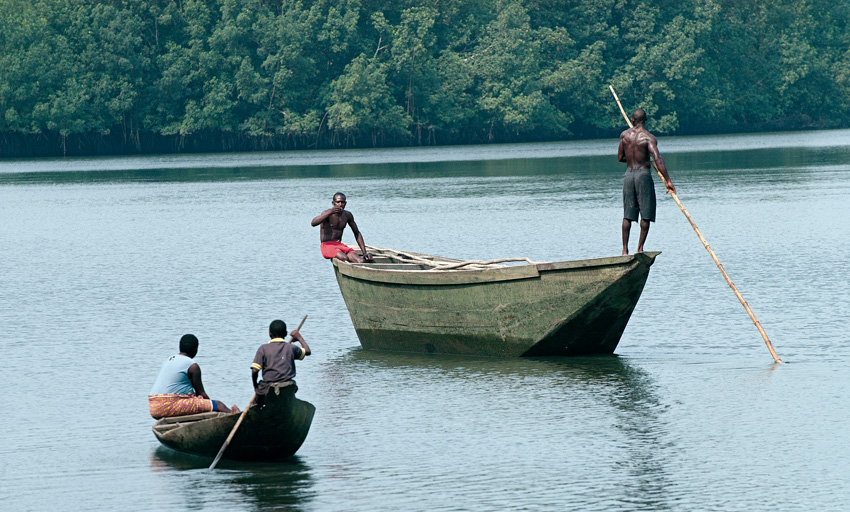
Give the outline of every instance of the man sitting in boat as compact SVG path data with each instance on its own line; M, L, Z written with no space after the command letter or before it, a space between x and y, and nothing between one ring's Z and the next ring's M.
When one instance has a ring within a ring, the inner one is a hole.
M346 203L346 196L339 192L332 197L332 208L324 211L313 219L311 225L314 227L320 225L321 254L327 259L335 258L345 261L360 263L373 260L372 256L367 252L363 238L354 220L353 215L350 211L345 210ZM362 252L362 258L352 248L340 242L346 225L350 225L356 241Z
M307 356L311 355L311 349L296 328L291 334L291 340L300 343L300 347L285 341L287 330L286 324L280 319L271 322L269 329L270 342L259 347L251 366L252 372L252 380L256 395L256 402L258 406L262 407L266 396L272 384L292 381L296 375L295 360L302 360ZM258 374L262 370L262 380L258 382Z
M156 419L207 412L218 411L228 413L236 413L241 411L235 406L229 408L220 401L210 399L206 393L202 383L200 366L192 360L197 355L199 342L197 337L191 334L187 334L181 337L179 344L180 353L172 356L165 361L149 394L149 410L152 417Z

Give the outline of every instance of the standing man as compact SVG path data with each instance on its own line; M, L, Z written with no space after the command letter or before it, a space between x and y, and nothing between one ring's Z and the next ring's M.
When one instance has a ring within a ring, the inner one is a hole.
M269 328L270 341L258 348L251 366L252 372L252 381L256 395L256 402L261 408L272 384L292 381L296 375L295 360L302 360L307 356L311 355L311 349L297 330L291 331L292 340L299 343L300 347L285 341L287 330L286 324L280 319L271 322ZM262 370L262 380L258 381L258 375Z
M638 108L632 114L633 127L621 133L618 151L618 161L627 163L627 169L624 179L623 195L624 213L622 228L623 255L627 255L631 222L638 221L638 213L640 213L640 235L636 253L642 253L651 222L655 222L656 202L654 185L652 177L650 155L654 160L657 168L666 181L666 192L677 193L668 174L665 163L658 150L656 137L646 130L645 125L647 116L644 110Z
M356 263L361 263L365 261L372 261L373 257L367 252L363 238L353 218L353 214L345 209L346 203L346 196L339 192L332 197L332 208L324 211L313 219L311 225L314 226L321 225L320 235L322 255L327 259L335 259ZM350 225L356 241L362 251L363 259L347 245L340 242L346 225Z
M210 399L204 389L201 378L201 371L199 365L193 361L198 351L199 342L197 337L191 334L187 334L181 337L179 344L179 354L172 356L165 361L149 394L149 412L154 419L215 411L227 413L236 413L241 411L234 405L231 409L219 401Z

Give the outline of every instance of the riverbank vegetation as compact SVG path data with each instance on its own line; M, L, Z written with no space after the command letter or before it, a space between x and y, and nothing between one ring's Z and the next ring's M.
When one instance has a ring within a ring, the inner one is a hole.
M0 5L0 156L324 148L532 141L614 136L625 127L606 86L613 84L627 109L641 107L650 114L649 129L664 134L850 127L850 6L833 0L501 0L273 0L1 0Z

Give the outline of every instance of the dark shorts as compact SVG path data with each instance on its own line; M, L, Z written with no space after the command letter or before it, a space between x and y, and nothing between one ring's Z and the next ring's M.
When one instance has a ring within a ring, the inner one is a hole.
M638 221L638 213L640 213L640 218L649 221L655 221L656 207L656 198L653 180L649 169L627 169L624 179L623 194L624 218L633 221Z

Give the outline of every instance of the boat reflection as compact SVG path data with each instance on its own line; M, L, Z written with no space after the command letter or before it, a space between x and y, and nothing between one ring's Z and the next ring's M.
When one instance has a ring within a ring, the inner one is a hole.
M175 486L179 488L188 509L197 508L199 499L205 501L213 497L223 503L234 500L242 504L241 508L257 510L293 510L312 509L316 494L312 467L296 455L282 462L270 463L251 463L222 459L213 473L206 472L213 459L178 452L161 446L151 453L151 467L153 471L160 472L176 471L183 474L173 479Z
M617 476L618 488L612 502L628 503L639 509L662 510L675 507L669 492L678 448L670 433L669 405L659 397L664 396L652 374L639 364L617 355L508 359L381 352L353 349L322 370L330 392L342 401L356 400L357 389L366 389L364 376L369 376L370 389L392 388L394 393L406 394L407 389L418 389L415 397L434 396L436 401L447 399L465 413L457 416L455 425L461 437L469 424L483 425L510 418L525 418L529 423L516 425L518 430L560 432L550 437L551 449L565 458L577 453L587 456L594 450L574 449L562 444L574 439L584 443L599 443L603 451L596 453L594 464L609 464L608 472ZM493 405L484 411L462 398L465 394ZM499 435L501 427L482 432L481 435Z

